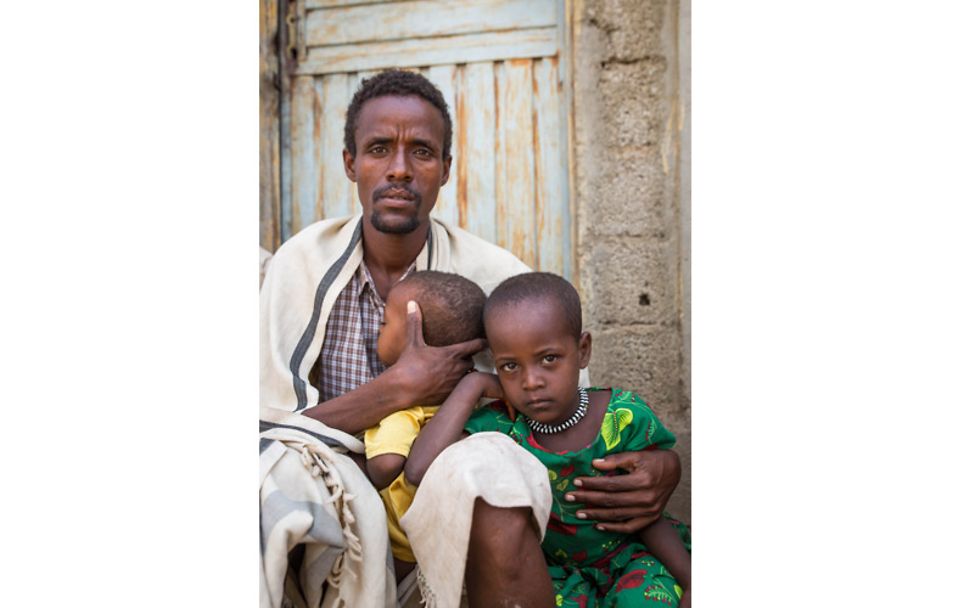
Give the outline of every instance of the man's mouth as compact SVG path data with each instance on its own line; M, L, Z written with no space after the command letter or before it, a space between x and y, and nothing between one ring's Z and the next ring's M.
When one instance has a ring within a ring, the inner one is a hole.
M376 192L373 198L376 203L380 200L412 202L418 199L418 195L410 190L401 188L389 187Z

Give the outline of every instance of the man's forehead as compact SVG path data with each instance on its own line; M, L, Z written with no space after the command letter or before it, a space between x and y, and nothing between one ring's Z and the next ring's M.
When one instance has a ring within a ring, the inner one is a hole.
M358 134L363 134L367 131L394 129L404 126L418 130L426 130L432 133L442 133L445 127L443 118L438 109L428 101L416 95L409 95L401 96L387 95L371 99L364 103L356 125Z

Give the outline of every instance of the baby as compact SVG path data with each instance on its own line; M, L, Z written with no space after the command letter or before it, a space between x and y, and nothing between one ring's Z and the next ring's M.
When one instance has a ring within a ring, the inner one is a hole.
M508 278L493 291L484 308L485 329L497 376L474 372L465 376L441 407L439 415L418 436L406 466L406 475L418 484L431 462L442 450L468 433L501 431L540 460L547 467L554 502L542 546L556 594L555 603L559 608L600 605L623 607L645 606L650 600L685 608L690 605L690 566L688 528L666 516L634 534L606 531L595 521L575 516L581 505L565 499L576 477L602 474L591 466L592 460L617 452L672 447L676 440L639 396L621 389L578 388L579 372L588 365L591 352L591 334L582 331L580 299L571 284L555 274L530 273ZM495 402L475 411L479 398L502 394L506 403Z
M444 346L484 337L482 317L485 295L478 285L459 275L435 271L421 271L410 274L389 291L377 343L378 356L385 366L394 365L406 346L406 307L410 300L417 302L422 313L424 341L430 346ZM416 561L399 521L411 504L416 488L405 479L402 472L413 442L421 429L437 410L436 404L417 404L413 407L391 414L364 434L367 473L374 486L379 490L386 509L390 539L398 579L405 575Z

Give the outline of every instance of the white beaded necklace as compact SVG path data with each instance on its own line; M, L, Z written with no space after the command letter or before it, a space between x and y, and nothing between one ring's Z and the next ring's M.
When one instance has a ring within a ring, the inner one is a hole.
M542 434L552 434L561 432L577 424L586 414L588 407L589 399L587 391L581 388L578 389L579 399L579 406L570 418L557 425L552 425L544 423L525 417L528 425L534 432Z

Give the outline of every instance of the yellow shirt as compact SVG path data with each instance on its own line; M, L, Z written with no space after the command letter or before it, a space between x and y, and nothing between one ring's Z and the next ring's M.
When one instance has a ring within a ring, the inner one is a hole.
M415 406L394 413L386 417L375 427L368 429L365 433L364 438L366 458L371 458L383 454L397 454L407 458L412 445L424 425L439 410L438 406ZM404 471L386 488L379 492L386 509L387 520L393 556L402 561L416 562L404 532L399 524L399 519L408 509L412 502L416 488L405 479Z

